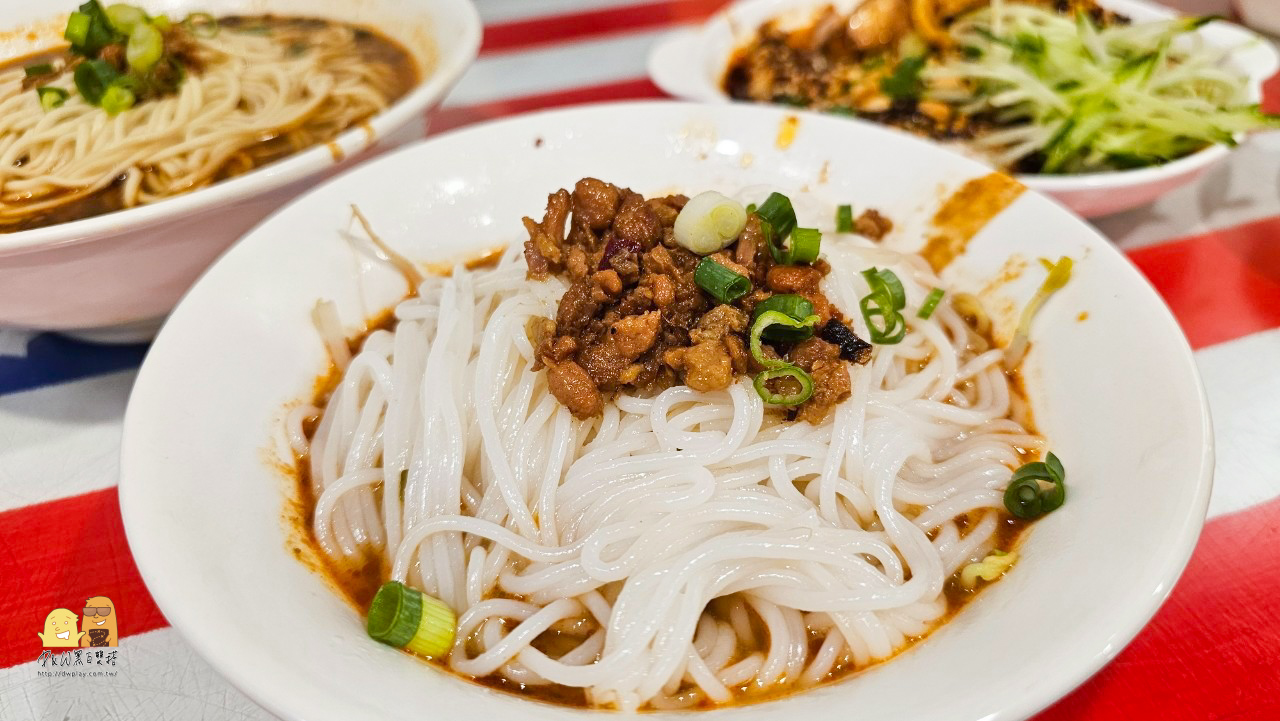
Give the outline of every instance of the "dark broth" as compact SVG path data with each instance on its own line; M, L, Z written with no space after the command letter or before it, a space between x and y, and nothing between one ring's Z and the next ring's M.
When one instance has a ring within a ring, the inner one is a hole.
M303 37L324 28L344 25L353 29L356 49L363 62L387 66L391 80L384 89L387 103L391 104L409 92L420 80L418 65L411 53L396 41L371 28L316 18L263 15L224 16L218 19L220 31L269 35L278 34L287 37ZM336 131L303 135L283 129L232 155L213 176L210 182L217 182L267 165L315 145L328 142L345 130L363 124L371 137L372 133L364 118L360 118ZM125 207L121 189L123 176L103 189L44 212L34 213L9 224L0 224L0 233L15 232L65 223L117 211ZM0 72L56 59L69 60L70 56L64 49L34 54L0 63ZM306 51L305 42L289 41L301 52ZM342 160L340 153L334 152L334 162ZM195 190L198 186L183 191Z

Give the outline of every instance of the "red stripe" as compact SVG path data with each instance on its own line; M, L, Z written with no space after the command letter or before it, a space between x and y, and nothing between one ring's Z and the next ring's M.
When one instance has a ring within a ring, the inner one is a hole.
M636 78L599 85L581 87L466 106L446 107L433 111L428 123L428 132L436 133L470 124L535 110L592 102L668 97L647 78Z
M1280 500L1209 522L1183 578L1163 608L1120 656L1085 685L1033 721L1128 721L1151 718L1246 721L1280 720L1280 592L1280 554L1274 552L1280 542Z
M1194 348L1200 348L1280 326L1280 235L1280 216L1135 250L1129 256L1151 281L1169 305Z
M108 596L116 608L119 636L132 635L168 625L146 589L129 552L120 515L116 489L112 488L0 513L0 595L5 610L0 625L0 668L38 659L41 649L40 633L48 613L56 608L66 608L78 614L91 596Z
M512 51L536 46L637 31L681 23L690 23L703 20L728 3L728 0L667 0L660 2L618 7L560 15L546 16L485 26L481 53Z

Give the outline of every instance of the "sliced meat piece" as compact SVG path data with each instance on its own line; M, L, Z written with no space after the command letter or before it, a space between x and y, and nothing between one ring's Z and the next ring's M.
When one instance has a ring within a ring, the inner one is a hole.
M562 296L556 319L557 332L562 335L579 336L588 326L601 307L601 303L595 300L593 292L594 287L589 280L583 279L573 283Z
M576 183L572 194L574 218L583 222L586 227L594 231L599 231L609 226L613 221L622 197L622 192L618 187L595 178L583 178Z
M847 363L839 359L833 360L815 360L809 371L814 383L814 394L798 410L796 420L805 421L816 424L822 421L833 407L851 396L851 384Z
M577 360L596 387L604 391L613 391L618 386L621 373L631 364L631 360L620 355L612 343L607 340L583 348L577 355Z
M681 359L684 383L697 391L712 391L726 389L733 381L734 371L731 357L724 343L719 340L712 340L698 343L686 349Z
M548 387L552 394L578 418L585 419L599 414L602 410L603 398L599 390L585 370L574 361L568 360L548 368Z
M614 323L610 328L608 340L618 354L629 362L633 361L654 345L661 327L661 315L659 311L652 311L638 315L630 315Z
M893 228L893 222L874 209L867 209L855 220L855 232L876 241L882 240Z
M646 203L643 197L638 194L632 193L624 197L622 204L613 220L613 230L622 239L646 249L659 244L663 236L663 226L655 213Z
M817 337L812 337L801 342L793 347L786 356L789 361L807 371L811 370L818 361L840 360L840 348Z
M538 279L545 278L548 272L556 272L562 267L565 224L569 214L570 196L566 190L562 189L548 196L547 208L543 219L539 224L528 217L523 218L523 223L530 236L524 245L524 252L529 269L529 276Z
M779 293L812 293L818 291L823 274L818 268L807 266L779 266L772 267L768 272L766 282L770 290Z
M690 340L695 343L714 340L719 340L731 333L742 333L747 329L748 317L744 312L732 306L721 304L713 308L701 317L695 329L690 332Z

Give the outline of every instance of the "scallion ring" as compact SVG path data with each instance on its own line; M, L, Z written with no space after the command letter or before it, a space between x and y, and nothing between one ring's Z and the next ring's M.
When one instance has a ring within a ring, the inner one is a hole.
M873 343L884 345L896 344L902 341L906 332L906 323L900 311L905 307L905 291L899 278L891 270L872 267L862 272L870 288L871 292L860 300L859 305Z
M1065 470L1060 461L1053 453L1048 453L1044 462L1027 463L1014 472L1004 494L1004 504L1009 513L1019 519L1030 520L1038 518L1062 506L1065 501Z
M148 72L162 57L164 49L164 41L162 33L152 25L145 22L141 22L133 27L126 46L126 60L130 69L137 73L142 74Z
M71 13L68 19L64 32L64 38L74 47L83 47L88 39L89 31L91 23L91 18L88 14L77 11Z
M131 5L119 3L108 6L104 11L111 26L120 33L128 35L139 25L148 23L147 15L141 8Z
M50 111L63 105L69 96L68 91L59 87L45 86L37 89L38 98L42 109L46 112Z
M427 657L441 657L451 649L457 630L456 617L452 609L441 601L395 581L389 581L380 587L373 600L367 615L367 632L374 640Z
M751 322L753 329L761 315L771 311L781 313L794 321L805 321L814 314L814 308L811 302L803 296L792 294L776 294L759 302L753 310ZM812 324L799 328L789 328L776 324L765 326L762 330L762 339L773 341L794 342L810 337L814 330Z
M917 317L925 320L929 319L944 296L945 291L939 288L934 288L927 296L917 313Z
M773 233L780 240L786 238L797 225L796 215L788 197L779 193L774 192L754 211L762 220L770 225Z
M133 91L121 84L111 84L102 95L100 105L109 115L115 115L132 107L136 102L136 96Z
M92 105L100 105L103 97L114 80L118 78L119 74L112 65L102 60L90 60L81 63L76 66L73 76L75 86L83 98Z
M188 14L182 24L194 35L201 38L211 38L216 36L219 31L219 26L215 17L208 13L202 12Z
M854 224L852 210L852 206L848 204L837 206L836 217L836 232L843 233L851 233L854 229Z
M30 78L53 74L55 69L51 63L43 63L24 67L24 76Z
M773 405L790 406L797 406L808 400L813 394L813 382L811 376L802 369L785 363L783 366L763 371L755 376L753 383L757 392L765 402ZM767 383L778 378L790 378L800 385L800 391L793 393L776 393L769 389Z
M703 257L695 269L694 280L699 287L710 295L719 303L726 304L731 303L747 294L751 289L751 283L748 278L730 269L709 257Z

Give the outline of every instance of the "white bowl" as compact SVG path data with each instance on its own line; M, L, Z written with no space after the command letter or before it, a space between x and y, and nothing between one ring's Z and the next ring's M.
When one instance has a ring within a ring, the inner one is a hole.
M1280 5L1273 0L1233 0L1234 5L1243 22L1253 27L1275 35L1280 35Z
M423 72L420 83L364 127L350 129L336 138L337 155L325 143L234 179L149 205L38 229L0 235L0 325L71 331L91 339L120 340L149 336L199 274L239 236L323 175L348 166L371 153L424 136L426 111L438 103L475 57L480 43L480 20L469 0L149 0L143 3L151 12L181 16L197 10L217 15L267 13L328 18L373 26L407 47ZM18 0L0 0L0 58L19 57L60 44L66 18L47 4ZM76 3L65 0L66 11Z
M860 3L854 0L742 0L717 13L699 28L676 31L655 45L650 54L648 68L652 80L667 93L680 98L712 102L730 102L720 84L734 51L748 42L762 23L775 18L803 24L817 8L830 4L847 11ZM1217 145L1161 166L1131 170L1070 175L1019 175L1019 179L1030 188L1046 193L1084 217L1096 217L1144 205L1176 187L1192 181L1229 153L1227 146ZM1280 57L1272 44L1246 29L1224 22L1213 22L1199 30L1207 42L1215 46L1238 48L1230 57L1231 64L1248 76L1251 101L1258 102L1262 96L1262 84L1280 68ZM1173 11L1141 0L1099 0L1099 4L1139 21L1161 20L1177 16Z
M520 216L540 214L549 192L590 174L648 193L768 184L830 204L851 202L881 209L900 224L889 242L914 248L945 187L989 172L979 164L924 141L867 123L814 115L802 118L789 150L774 146L785 111L765 106L658 103L595 106L529 115L455 132L378 159L306 194L259 226L212 267L175 310L151 350L133 390L124 428L119 495L130 546L147 585L166 617L218 670L257 701L287 720L420 719L433 713L453 721L507 719L572 720L583 715L468 683L367 638L360 616L289 552L287 478L278 468L288 453L283 428L287 405L306 398L329 361L308 316L318 298L333 299L349 323L401 299L406 284L394 271L357 253L338 233L350 223L348 203L357 203L389 244L419 260L460 259L483 249L524 239ZM1195 543L1207 508L1213 463L1211 425L1188 344L1161 300L1129 262L1093 229L1038 193L1027 192L988 225L944 274L949 284L975 290L997 275L1011 254L1076 258L1074 277L1037 317L1028 375L1038 423L1070 470L1068 503L1030 531L1019 566L933 635L889 663L830 686L724 712L734 719L1009 721L1026 717L1069 691L1119 652L1168 596ZM1003 291L1013 302L1028 299L1040 279L1029 274ZM682 714L651 714L646 719L690 718Z

